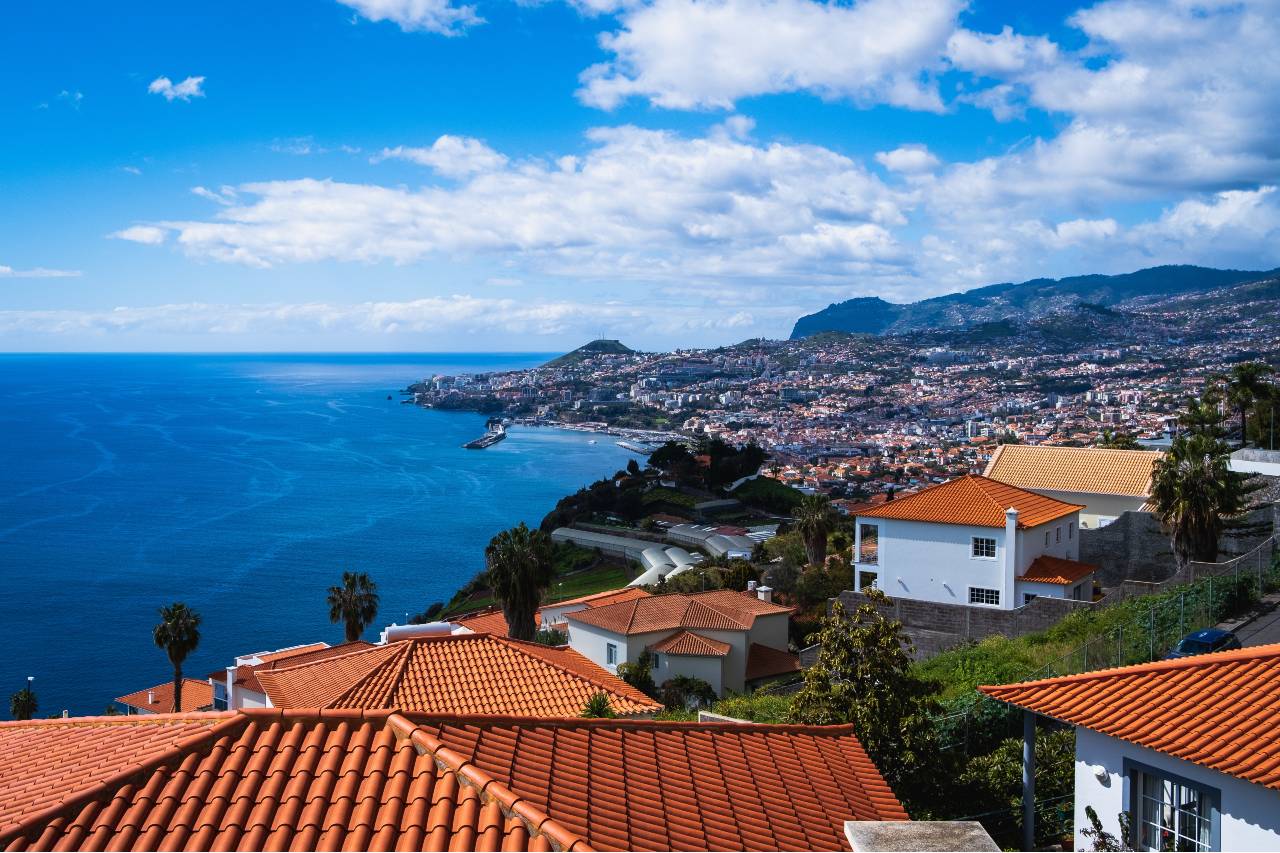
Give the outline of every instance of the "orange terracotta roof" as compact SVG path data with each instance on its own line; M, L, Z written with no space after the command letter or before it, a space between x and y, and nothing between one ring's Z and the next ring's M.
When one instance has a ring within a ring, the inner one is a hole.
M845 820L906 820L906 814L848 726L820 727L612 720L426 717L389 712L256 710L216 714L74 719L0 724L0 846L7 850L49 849L460 850L843 850Z
M1073 584L1097 572L1098 566L1047 555L1041 555L1034 560L1023 575L1018 578L1020 580L1052 584L1067 585Z
M544 603L545 608L557 608L582 604L586 608L596 607L651 596L646 590L636 587L629 587L621 589L605 591L562 601ZM452 619L453 623L461 625L477 633L488 633L506 635L508 631L508 625L501 609L494 608ZM535 619L538 624L542 624L542 608L535 613Z
M330 648L328 644L323 642L317 642L264 654L258 656L262 663L268 663L309 654L309 653Z
M1144 497L1149 494L1152 470L1162 454L1156 451L1051 446L1011 445L1000 445L990 460L984 473L986 477L1026 489Z
M363 641L353 641L332 646L322 643L313 644L279 654L275 653L261 658L265 662L255 665L244 665L236 667L234 671L235 686L244 687L259 693L265 692L256 675L260 672L289 667L348 654L356 650L372 648L374 644ZM225 669L210 673L209 678L225 683Z
M152 713L174 713L173 681L168 681L151 688L138 691L116 698L115 702ZM184 712L207 710L211 708L213 703L213 686L206 680L183 678L182 708L176 710Z
M680 629L748 631L758 615L788 613L794 609L762 601L754 595L728 590L718 590L704 593L657 595L566 614L568 621L596 626L615 633L627 635Z
M275 707L397 709L426 713L509 714L524 716L576 716L594 693L605 692L616 715L629 716L657 713L661 705L572 649L551 647L485 634L463 634L407 639L308 664L259 673L259 679Z
M801 667L798 655L758 643L751 643L749 647L745 672L745 680L751 681L800 671Z
M723 657L728 655L732 648L731 644L718 641L686 630L682 630L649 647L651 651L673 655L700 656L710 656Z
M1036 713L1124 740L1280 791L1280 644L1269 645L1008 685L980 687L981 691L992 697Z
M860 512L857 517L894 519L1003 528L1005 524L1005 510L1011 507L1019 511L1018 528L1034 527L1082 510L1082 505L1070 504L978 475L969 474L887 502L876 508Z

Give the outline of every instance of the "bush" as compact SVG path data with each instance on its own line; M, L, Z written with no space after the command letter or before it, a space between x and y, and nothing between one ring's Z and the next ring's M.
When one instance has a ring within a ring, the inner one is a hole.
M568 641L567 634L557 629L551 628L549 629L541 629L537 631L533 639L534 642L539 644L556 647L567 645Z
M634 688L653 698L657 698L657 688L652 676L654 661L653 654L646 649L639 657L635 663L625 662L617 666L617 674L621 679Z
M708 682L699 678L679 675L663 683L661 690L660 699L668 710L695 710L712 705L716 698L714 690Z

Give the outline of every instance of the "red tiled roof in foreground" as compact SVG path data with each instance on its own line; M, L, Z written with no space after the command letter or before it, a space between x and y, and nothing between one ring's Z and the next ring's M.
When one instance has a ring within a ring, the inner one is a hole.
M893 519L1004 528L1006 510L1011 507L1018 511L1018 528L1034 527L1077 512L1086 507L1064 502L978 475L969 474L898 498L871 509L858 511L858 517Z
M1062 585L1071 585L1097 572L1098 566L1047 555L1041 555L1034 560L1019 580Z
M170 713L175 712L173 682L171 680L151 688L138 691L116 698L114 702L152 713ZM187 712L211 709L213 702L213 689L208 681L189 678L183 678L182 707L176 711Z
M1036 713L1121 739L1274 789L1280 789L1280 644L1256 647L1015 684L979 688L989 696Z
M605 692L615 713L624 717L659 712L663 706L572 649L556 648L485 634L460 634L407 639L293 667L259 672L258 677L274 707L397 709L424 713L509 714L538 717L579 715L593 694Z
M905 813L849 728L613 720L417 717L386 711L288 711L261 709L217 714L42 720L0 725L0 849L467 850L628 849L637 850L836 850L846 848L842 827L845 820L905 820Z

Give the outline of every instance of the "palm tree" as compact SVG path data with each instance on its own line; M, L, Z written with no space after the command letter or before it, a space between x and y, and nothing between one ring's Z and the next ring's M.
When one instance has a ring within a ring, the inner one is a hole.
M1245 499L1250 490L1244 483L1246 477L1229 469L1227 448L1221 441L1205 434L1189 434L1176 438L1167 454L1158 461L1153 472L1151 497L1155 513L1170 536L1172 548L1180 571L1190 560L1212 562L1217 560L1219 539L1230 519L1246 510Z
M820 566L824 564L827 548L827 537L833 525L834 518L829 499L823 495L806 495L797 506L794 516L797 530L804 542L808 564Z
M166 652L174 670L173 692L174 712L181 712L181 695L183 679L182 664L191 652L197 648L200 640L200 615L185 604L180 602L159 608L161 622L154 627L153 636L155 645Z
M10 715L13 720L31 720L38 709L37 697L31 688L31 679L28 679L27 685L21 690L11 695L10 704Z
M379 598L376 585L366 573L360 573L344 571L341 586L329 587L327 599L331 623L344 623L345 641L349 643L357 641L367 626L372 623L378 612Z
M495 536L486 548L487 582L495 597L502 607L508 626L508 635L513 639L532 640L537 630L535 614L541 602L543 593L550 584L553 576L552 544L548 534L540 530L531 530L522 521L518 526Z
M1274 372L1273 368L1262 362L1245 362L1234 365L1226 378L1226 400L1231 407L1240 413L1241 445L1247 444L1247 420L1248 412L1267 391L1265 377Z

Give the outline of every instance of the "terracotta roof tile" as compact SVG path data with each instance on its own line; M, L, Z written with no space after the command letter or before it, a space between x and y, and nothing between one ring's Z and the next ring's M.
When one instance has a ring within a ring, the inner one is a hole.
M979 690L994 698L1070 724L1080 726L1210 768L1269 788L1280 789L1280 644L1269 645L1002 686L983 686Z
M750 643L745 671L745 680L750 681L800 671L801 667L798 655L757 643Z
M114 701L121 704L153 713L174 713L173 681L167 681L154 687L117 697ZM191 712L211 709L213 702L213 690L209 681L190 678L183 678L182 708L176 710L183 712Z
M1041 555L1034 560L1019 580L1062 585L1073 584L1097 572L1098 566L1047 555Z
M728 643L722 642L682 629L650 647L651 651L673 655L702 656L713 656L720 657L727 656L733 647Z
M992 457L984 473L986 477L1026 489L1143 497L1149 494L1152 469L1162 454L1156 451L1061 447L1057 446L1001 445Z
M760 600L753 595L726 590L719 590L703 593L657 595L566 614L567 620L600 627L615 633L627 635L680 629L748 631L758 615L790 613L792 609Z
M606 692L615 713L626 716L657 713L661 705L575 651L484 634L463 634L408 639L306 664L259 673L259 679L275 707L399 709L431 713L510 714L526 716L576 716L595 692Z
M7 849L243 849L584 850L599 849L843 850L843 821L907 819L904 812L849 728L492 717L409 717L392 712L254 710L210 715L80 719L0 724L0 847Z
M259 693L264 691L256 676L258 672L288 667L348 654L355 650L372 648L374 644L363 641L355 641L331 646L322 642L263 656L263 663L255 665L243 665L235 668L235 686L242 686ZM225 683L225 669L212 672L208 678Z
M557 609L567 606L582 605L586 609L648 597L652 594L639 587L624 587L626 588L605 591L562 601L544 603L544 607ZM489 633L503 635L508 634L508 625L501 609L493 608L450 620L477 633ZM535 614L535 620L540 625L544 622L541 607Z
M893 519L1002 528L1005 524L1005 510L1011 507L1018 511L1018 528L1034 527L1079 511L1084 506L1067 503L972 473L885 503L876 508L859 512L858 517Z

